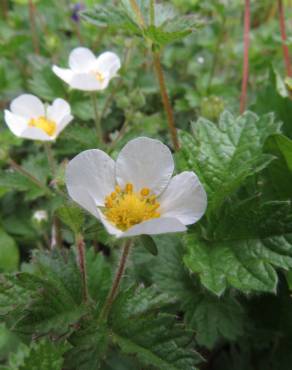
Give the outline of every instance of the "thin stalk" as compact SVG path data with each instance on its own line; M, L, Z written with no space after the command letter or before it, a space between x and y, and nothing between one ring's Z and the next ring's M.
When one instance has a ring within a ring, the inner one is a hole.
M113 149L115 146L120 140L123 137L127 130L129 122L129 117L127 117L124 122L116 138L110 143L109 148L109 149Z
M56 174L56 165L52 149L51 144L47 142L44 143L45 151L47 156L48 162L51 172L53 179L55 178Z
M285 24L284 7L283 2L282 0L278 0L278 7L279 21L282 43L283 54L286 71L287 76L291 77L292 75L292 69L290 60L289 51L287 44L286 26Z
M86 265L85 252L85 244L83 238L81 234L77 234L75 240L76 238L76 242L78 254L78 263L82 281L83 293L83 299L85 303L88 301L88 296L87 273Z
M242 114L245 110L246 106L247 94L247 90L249 71L249 46L250 38L249 40L250 28L250 0L245 0L244 24L244 47L243 66L242 85L241 89L240 106L240 114Z
M29 0L28 3L29 14L30 24L31 36L34 50L35 54L39 55L40 53L39 41L38 39L36 27L36 18L35 5L34 5L32 0Z
M171 106L166 87L163 70L161 65L160 58L160 54L157 52L153 51L152 53L153 55L153 59L154 67L159 84L160 90L161 95L163 103L167 118L169 131L170 133L174 148L176 151L179 150L179 143L178 139L177 132L175 125L173 110Z
M106 319L107 316L114 301L118 291L119 286L123 277L126 266L127 261L129 254L132 242L131 238L125 242L121 256L116 274L110 291L106 299L105 303L103 307L100 315L100 319Z
M3 18L6 19L8 18L8 1L6 0L2 0L1 3Z
M35 177L29 172L23 168L23 167L16 163L13 159L9 159L8 162L12 168L22 175L29 179L32 182L36 185L44 190L48 193L51 193L50 189L43 183Z
M154 25L155 23L155 0L150 0L150 25Z
M98 113L97 104L96 93L94 92L91 93L92 103L94 111L95 122L96 130L97 137L99 142L102 143L104 142L103 138L103 134L102 130L101 121Z
M143 17L143 16L140 9L138 4L136 0L130 0L130 2L131 6L137 17L137 20L141 27L142 29L145 25L145 23Z

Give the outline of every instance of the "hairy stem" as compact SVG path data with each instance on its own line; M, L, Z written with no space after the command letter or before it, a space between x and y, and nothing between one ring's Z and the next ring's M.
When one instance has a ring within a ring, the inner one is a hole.
M278 6L279 22L281 34L283 54L286 71L287 76L291 77L292 75L292 69L290 60L289 51L287 44L286 45L287 40L286 29L284 13L284 7L283 2L282 0L278 0Z
M19 173L27 178L36 185L44 190L48 193L50 193L51 192L49 188L43 183L26 170L21 166L14 161L14 160L10 158L8 161L11 167Z
M101 320L106 318L115 299L121 281L126 267L127 258L128 258L132 242L131 238L125 242L119 263L117 271L110 291L107 297L104 305L101 312L100 316Z
M31 34L33 46L35 54L39 55L40 53L39 41L38 39L36 27L36 22L35 5L32 0L29 0L28 2L30 25Z
M103 143L103 135L101 123L100 118L98 113L97 104L96 94L97 93L93 92L91 94L93 108L94 110L95 124L96 128L96 132L98 140L101 143Z
M56 165L54 157L52 150L51 144L47 142L45 142L44 145L48 161L48 162L51 172L53 179L55 178L56 174Z
M137 20L141 27L142 29L145 25L145 23L143 17L143 16L140 9L138 4L136 0L130 0L130 2L131 6L137 17Z
M249 71L249 47L250 19L250 0L245 0L244 26L244 47L243 66L242 85L241 89L240 106L240 113L242 114L245 110L246 106L247 94L247 90Z
M78 254L78 263L82 281L83 293L83 299L85 303L88 301L88 294L87 275L86 265L85 254L85 244L83 238L81 234L77 234L76 237L76 242Z
M160 91L163 103L167 118L169 131L170 133L174 148L176 151L179 150L179 143L178 139L177 132L175 125L173 110L171 106L166 87L165 82L164 75L160 60L160 54L157 52L153 52L153 57L154 67L157 77L159 83Z

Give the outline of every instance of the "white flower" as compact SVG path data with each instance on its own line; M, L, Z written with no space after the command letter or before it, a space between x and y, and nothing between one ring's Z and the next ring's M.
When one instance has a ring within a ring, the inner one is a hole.
M38 210L34 212L33 217L33 218L36 222L41 223L43 221L47 221L48 219L48 212L47 214L46 210Z
M84 151L71 160L66 169L66 183L69 194L73 200L93 215L103 223L109 233L119 237L126 237L144 234L156 234L185 231L187 225L197 222L205 212L207 204L207 197L204 189L195 173L185 171L173 177L174 163L170 149L159 141L144 137L140 137L129 142L121 151L116 162L103 151L96 149Z
M102 90L106 88L112 78L116 76L118 70L120 69L121 65L119 57L114 53L109 51L102 53L98 58L93 54L91 50L83 47L77 47L69 54L69 69L65 69L54 65L52 69L55 74L64 81L69 84L71 88L86 91L93 91Z
M28 139L47 141L53 141L68 124L73 118L69 104L64 100L59 98L54 100L52 104L47 106L42 103L40 99L33 95L29 94L23 94L13 100L10 106L10 111L5 109L5 120L9 128L16 136Z

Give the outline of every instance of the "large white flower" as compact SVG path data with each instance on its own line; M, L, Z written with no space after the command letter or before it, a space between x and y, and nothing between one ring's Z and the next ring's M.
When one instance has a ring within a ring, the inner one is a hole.
M205 212L207 204L207 197L204 189L195 173L185 171L173 177L174 163L170 150L158 140L141 137L129 142L120 152L116 162L103 151L96 149L84 151L70 161L66 170L66 183L69 194L73 200L102 222L109 233L119 237L126 237L144 234L156 234L185 231L187 225L197 222Z
M109 51L102 53L98 58L93 54L91 50L83 47L77 47L69 54L69 69L65 69L54 65L52 69L55 74L73 88L85 91L93 91L102 90L106 88L112 78L116 76L117 72L121 66L120 58L114 53Z
M13 100L10 106L10 111L5 109L5 120L9 128L16 136L28 139L47 141L54 141L60 133L69 123L73 118L69 104L65 100L58 98L53 101L52 105L45 106L40 99L33 95L29 94L23 94Z

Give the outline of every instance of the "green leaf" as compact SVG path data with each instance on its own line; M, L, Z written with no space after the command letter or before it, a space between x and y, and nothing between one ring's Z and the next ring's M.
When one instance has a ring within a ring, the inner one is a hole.
M153 274L152 281L159 287L160 291L166 293L172 298L176 300L178 305L177 310L184 312L184 320L188 328L193 330L196 334L196 341L201 345L211 348L223 337L229 340L236 340L243 332L243 326L245 318L243 309L236 299L229 294L223 296L219 298L200 287L197 280L189 274L182 261L182 258L184 250L181 238L172 235L166 236L167 235L155 238L159 251L158 257L150 259L147 264L149 267L149 273ZM137 268L142 268L138 264Z
M0 272L10 272L16 270L18 266L19 262L19 252L18 247L13 238L10 237L4 230L0 229Z
M274 117L270 114L260 117L250 112L248 112L237 118L233 117L230 112L224 112L221 116L217 125L205 119L201 118L196 122L192 124L193 136L185 132L181 132L180 137L182 148L178 155L178 163L181 170L194 170L206 188L208 195L208 208L210 212L218 209L226 198L232 195L244 182L246 178L260 171L270 163L274 156L267 154L263 154L263 147L266 139L271 135L279 132L280 124L274 121Z
M264 85L263 89L258 92L256 101L252 108L256 113L263 114L270 112L274 112L276 119L283 122L283 132L292 138L292 126L291 122L292 108L292 102L290 97L284 97L279 94L277 87L277 73L271 69L268 85Z
M112 333L112 339L121 349L123 353L135 355L145 366L149 365L161 370L183 370L194 369L194 365L198 363L201 359L199 355L189 347L190 337L181 324L177 323L173 316L166 314L159 314L164 304L168 303L167 296L158 294L151 288L145 289L141 288L138 290L131 289L118 295L110 312L109 323Z
M140 238L140 240L144 248L146 248L152 255L157 256L158 252L157 247L155 243L155 242L151 236L147 235L141 235Z
M291 140L285 136L281 135L274 135L271 139L272 141L272 138L283 156L286 162L287 166L292 173L292 140Z
M292 267L292 233L268 237L263 239L257 238L232 240L217 240L211 241L203 240L199 240L194 233L190 233L185 239L187 253L184 258L184 261L189 270L198 274L203 285L208 289L218 295L222 294L228 286L232 286L247 293L253 291L272 292L276 292L278 278L275 268L279 267L287 270Z
M33 72L33 76L31 80L29 80L29 88L31 92L38 96L46 101L52 101L57 97L61 97L66 94L66 90L62 81L55 76L51 69L51 65L49 64L37 69Z
M19 345L17 352L11 355L9 361L9 369L12 370L62 370L63 360L62 354L68 349L68 345L64 343L60 343L56 344L51 342L47 340L42 340L38 342L32 343L29 347L23 344Z
M77 206L71 203L71 204L64 205L60 207L57 209L57 213L60 218L64 223L70 227L75 234L79 233L81 229L84 222L84 218L85 218L83 211Z
M163 46L176 40L181 39L203 25L203 21L199 18L197 14L191 14L183 16L177 15L173 7L168 4L154 4L154 15L153 24L150 18L149 2L145 1L138 1L137 4L140 10L141 15L143 19L143 26L141 20L133 9L129 0L123 0L118 8L110 5L104 6L95 6L94 9L83 12L84 19L100 27L105 26L125 31L133 35L138 35L157 45Z

